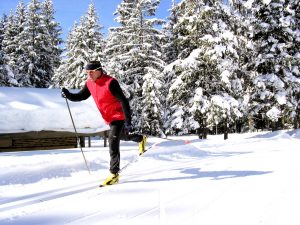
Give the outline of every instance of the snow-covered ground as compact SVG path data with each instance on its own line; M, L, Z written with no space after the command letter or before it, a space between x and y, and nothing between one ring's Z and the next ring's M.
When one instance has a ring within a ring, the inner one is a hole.
M149 137L147 146L152 148L123 171L118 185L101 188L96 187L108 176L109 155L101 140L93 140L92 148L83 148L91 170L91 175L87 171L80 150L78 149L0 153L0 224L52 225L66 224L71 225L115 224L126 225L140 224L182 225L186 224L219 225L300 225L299 211L300 205L300 130L265 133L231 134L225 142L222 136L209 136L208 140L200 140L193 136L187 136L179 138L171 137L178 140L167 140ZM121 158L123 166L136 158L139 146L132 142L121 142Z

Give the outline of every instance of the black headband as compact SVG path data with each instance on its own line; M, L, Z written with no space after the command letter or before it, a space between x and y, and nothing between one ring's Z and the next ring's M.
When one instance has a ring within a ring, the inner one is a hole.
M102 69L102 66L100 62L98 61L92 61L94 62L89 62L85 67L86 70L98 70Z

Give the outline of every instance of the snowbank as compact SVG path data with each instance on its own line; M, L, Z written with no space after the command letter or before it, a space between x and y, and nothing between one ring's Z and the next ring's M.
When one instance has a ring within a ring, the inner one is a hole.
M65 99L62 98L59 89L26 88L4 87L0 87L0 133L10 133L32 131L50 130L57 131L74 131ZM88 100L80 102L69 102L72 113L77 130L81 132L96 132L109 129L102 118L92 98L89 98Z

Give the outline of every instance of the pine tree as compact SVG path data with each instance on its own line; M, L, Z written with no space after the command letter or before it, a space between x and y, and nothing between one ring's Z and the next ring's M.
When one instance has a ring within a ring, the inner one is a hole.
M228 1L229 4L232 9L236 12L238 12L239 16L243 16L244 18L248 16L246 15L251 15L251 11L252 10L248 9L252 7L249 5L251 2L252 1L242 0L232 0Z
M198 56L192 54L194 50L197 54L201 53L197 49L199 45L200 33L201 32L198 28L198 22L200 21L201 15L200 7L203 2L190 0L188 1L183 1L176 7L176 11L179 13L179 17L178 21L175 25L175 32L178 33L178 40L179 51L178 60L173 63L172 67L170 67L168 73L173 73L176 77L169 91L169 96L168 98L172 105L171 109L173 109L172 122L169 129L175 131L180 130L185 133L187 133L189 129L195 129L198 127L192 127L196 123L189 109L190 107L189 100L195 92L197 84L195 80L200 80L199 73L197 73L197 66L188 68L190 66L184 66L182 60L187 59L194 63L198 61ZM191 53L192 57L188 58Z
M103 62L104 65L105 63L105 59L104 50L106 43L103 33L100 31L104 28L103 27L99 22L99 18L96 12L96 10L93 4L90 4L89 7L86 17L82 25L84 29L86 29L87 33L86 31L84 38L85 42L86 53L88 56L88 60L99 60Z
M4 60L3 43L2 44L4 37L4 29L7 18L6 15L2 15L4 16L0 18L0 86L5 86L8 84L6 83L7 77L7 73L6 66Z
M49 43L46 29L41 11L42 7L41 3L37 0L31 0L28 7L25 19L24 28L22 32L18 35L21 42L19 45L19 49L23 51L22 53L16 61L16 65L19 67L19 71L17 75L18 81L21 86L36 87L48 87L50 84L50 80L51 78L47 72L47 60L49 59L48 54Z
M168 134L172 133L172 130L170 129L173 118L174 111L173 102L168 100L167 96L171 85L176 77L176 73L172 70L173 62L177 60L180 52L179 50L178 41L179 34L175 32L175 27L178 21L179 13L175 0L172 0L172 7L170 10L170 15L167 22L163 27L162 32L164 36L162 45L164 60L167 65L163 71L164 77L163 82L164 80L164 87L162 90L162 96L165 96L162 103L163 105L163 121L165 133Z
M81 33L77 31L80 29L79 24L75 23L68 35L66 46L66 51L63 55L63 60L62 58L61 64L55 73L53 78L53 82L54 86L59 87L64 86L70 88L79 88L83 86L85 82L86 76L83 72L83 68L86 61L82 61L80 53L79 40Z
M289 33L293 36L292 37L293 41L290 43L293 47L290 48L290 54L292 55L291 66L292 75L296 78L295 81L299 81L300 75L300 67L299 63L300 59L300 18L299 16L300 12L300 8L298 0L290 0L290 3L288 11L290 11L290 15L292 16L291 24L291 28L292 32ZM290 116L295 119L294 120L294 128L300 128L300 93L299 82L294 82L294 84L292 84L292 92L291 97L292 95L291 101L293 105L293 111L292 109Z
M163 27L162 31L164 36L163 43L163 47L164 60L166 64L169 64L177 60L179 53L178 38L179 34L175 32L175 27L178 21L179 13L177 7L176 1L172 0L172 7L170 10L170 15L168 18L168 22Z
M237 75L238 59L237 49L238 43L233 31L231 27L234 23L230 10L218 1L202 1L186 0L179 4L179 10L181 10L179 21L176 25L179 35L179 40L181 48L179 58L174 64L173 69L178 76L171 87L169 96L176 105L174 106L177 110L174 115L177 116L172 125L173 129L180 129L185 131L199 129L203 125L212 127L216 124L222 123L224 131L228 129L228 124L232 123L236 118L241 117L242 113L239 109L242 93L242 83L240 79Z
M52 0L46 0L42 5L43 24L44 22L47 33L46 31L45 37L48 41L48 46L46 54L45 54L47 58L46 63L45 65L44 63L44 69L47 73L47 78L48 76L51 80L54 75L54 71L57 69L60 64L60 56L62 52L60 45L63 41L60 37L62 30L59 24L55 21L54 14L55 13Z
M123 0L121 4L119 5L117 11L113 14L117 16L115 20L122 26L110 28L108 42L106 46L105 53L108 57L107 65L109 73L119 78L119 79L123 84L127 84L129 87L135 82L135 78L132 74L128 74L130 72L129 69L135 70L132 58L133 58L134 50L138 50L140 46L138 42L138 36L134 33L138 29L127 23L131 20L131 19L135 7L137 2L136 0ZM127 73L125 77L125 71ZM132 89L130 92L134 92ZM138 82L139 85L141 82Z
M53 75L53 69L58 66L60 60L59 55L61 52L58 45L62 42L59 36L60 29L58 25L54 20L53 16L54 12L51 0L47 0L42 4L37 0L32 0L28 6L28 10L27 11L23 1L21 0L17 7L15 15L11 12L4 37L4 50L7 63L12 70L10 74L15 76L18 81L18 85L22 86L39 87L49 87L51 78ZM13 85L17 85L15 81Z
M162 59L162 52L160 44L161 40L161 35L159 30L155 28L155 25L160 25L163 21L154 18L156 9L159 4L160 0L124 0L119 6L115 14L117 16L116 20L122 26L110 29L109 40L106 49L106 54L109 58L107 66L110 73L118 77L121 83L125 83L132 98L130 102L133 113L133 124L145 133L157 134L162 133L161 128L162 124L161 119L161 98L157 95L155 99L152 95L160 93L159 87L152 84L159 84L163 81L160 75L165 63ZM153 125L150 121L154 121Z
M238 65L235 72L237 76L241 81L242 85L242 91L241 93L244 98L240 105L240 108L243 112L243 118L236 120L236 129L239 133L243 130L253 130L254 128L252 123L253 119L252 115L249 114L248 102L249 100L249 93L252 93L253 86L251 82L252 70L253 69L251 64L254 60L253 48L253 44L249 37L251 32L249 28L250 28L251 18L252 14L250 8L249 2L244 0L231 0L230 3L231 12L233 16L231 18L232 21L230 26L236 38L237 42L237 47L236 49L238 57L237 62Z
M299 103L296 96L299 92L299 18L297 23L297 9L299 15L299 6L293 1L274 0L272 1L265 1L254 1L253 7L254 11L253 32L253 40L255 43L256 60L254 65L255 75L253 82L255 89L251 96L252 110L252 114L261 114L263 118L273 121L273 130L283 126L284 120L288 120L289 117L295 117Z
M142 86L143 92L143 98L142 102L144 106L142 113L142 130L146 133L157 136L157 135L161 136L165 135L162 129L162 121L161 116L162 118L161 92L162 86L160 70L154 69L150 67L147 69L148 73L144 77L143 88Z
M5 24L4 30L3 41L2 40L3 49L5 56L5 60L8 65L14 70L17 58L16 55L16 49L18 49L18 43L16 39L16 38L18 35L18 28L16 23L16 19L14 14L11 10L10 15L9 15Z
M83 73L83 69L85 64L89 61L94 60L99 60L105 62L104 54L105 40L103 35L101 32L102 26L100 25L97 13L93 4L90 4L89 7L88 12L81 18L80 23L75 23L73 27L68 36L67 43L67 52L65 53L66 59L63 60L61 65L58 69L53 79L54 86L65 86L71 88L80 88L84 85L86 78L86 74Z
M15 72L14 70L15 66L15 62L17 58L17 54L16 53L19 46L17 41L16 38L18 34L19 29L18 24L18 17L17 19L11 10L11 12L9 16L4 22L4 29L2 41L2 60L3 66L1 70L6 74L3 83L6 86L20 86L15 78Z
M21 68L20 67L17 63L16 63L19 58L22 57L24 52L21 46L22 46L23 41L21 36L20 34L24 31L25 27L26 15L26 7L23 1L22 0L18 3L15 16L15 27L17 34L14 38L14 42L16 47L11 55L11 63L10 65L13 71L16 76L16 78L19 73Z
M2 43L4 38L5 26L6 21L7 23L7 16L8 15L4 14L0 17L0 50L3 50L3 43Z

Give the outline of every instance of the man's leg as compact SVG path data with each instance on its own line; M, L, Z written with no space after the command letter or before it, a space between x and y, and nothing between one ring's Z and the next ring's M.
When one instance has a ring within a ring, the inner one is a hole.
M122 130L121 138L123 141L127 141L140 142L143 140L143 135L142 135L135 133L130 134L126 133L124 127Z
M132 141L140 143L139 144L139 153L140 155L144 153L146 151L145 147L147 138L145 135L137 134L138 133L129 134L125 134L127 133L123 131L121 136L122 140L128 141Z
M120 141L121 133L123 129L124 123L124 121L113 121L110 125L109 142L110 162L110 172L113 174L115 174L119 172L120 168Z

